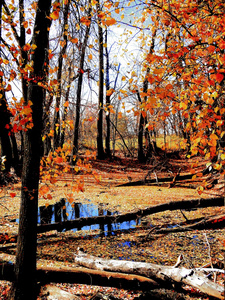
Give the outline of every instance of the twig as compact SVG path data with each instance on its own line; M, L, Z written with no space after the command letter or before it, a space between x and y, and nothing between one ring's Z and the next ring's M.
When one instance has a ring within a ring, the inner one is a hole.
M154 172L155 177L157 184L158 186L159 184L158 177L155 171Z
M204 234L208 248L209 260L210 260L211 268L213 269L212 259L211 254L211 247L209 242L207 236L206 232L202 233ZM214 282L216 282L216 276L214 276Z
M9 211L10 211L7 207L0 203L0 205Z

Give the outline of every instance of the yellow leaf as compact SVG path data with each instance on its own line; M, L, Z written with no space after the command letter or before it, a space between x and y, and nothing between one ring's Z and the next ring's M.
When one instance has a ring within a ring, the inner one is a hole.
M180 108L184 110L188 109L187 108L187 104L185 102L181 102L180 104Z
M53 11L50 15L50 16L53 20L57 20L59 17L59 12L60 11L57 10Z

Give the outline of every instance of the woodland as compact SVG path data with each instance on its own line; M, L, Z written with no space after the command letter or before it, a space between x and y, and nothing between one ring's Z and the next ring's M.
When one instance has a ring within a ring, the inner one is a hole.
M126 0L122 1L100 0L0 0L0 9L0 229L0 299L22 300L49 299L225 299L225 91L225 3L221 0Z

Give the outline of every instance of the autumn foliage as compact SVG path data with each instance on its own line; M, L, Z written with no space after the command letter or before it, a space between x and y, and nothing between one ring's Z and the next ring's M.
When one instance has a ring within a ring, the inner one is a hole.
M224 22L224 1L198 1L194 0L180 1L150 1L137 5L131 1L124 5L118 1L114 3L107 1L100 3L101 10L97 9L97 1L91 1L92 9L88 11L90 3L83 3L77 8L74 3L68 0L62 2L55 1L52 5L50 16L51 24L50 35L54 41L50 43L46 58L47 78L32 77L33 63L30 58L37 46L29 38L33 31L33 23L37 6L35 1L18 21L16 13L18 8L16 2L3 2L1 32L1 46L5 54L0 57L1 68L0 73L2 79L1 91L5 93L9 110L11 114L11 124L5 124L5 128L12 132L17 133L27 131L33 127L32 114L32 99L27 99L26 86L31 82L41 86L46 92L45 115L43 119L48 118L48 122L44 123L43 134L43 144L47 136L51 139L62 131L70 140L73 130L73 125L71 91L74 82L81 72L86 77L89 86L91 80L95 80L96 55L94 26L98 19L103 30L116 28L121 25L127 30L131 28L130 35L136 35L136 43L141 53L142 60L138 67L134 66L139 62L133 62L132 72L123 70L118 78L120 86L109 86L104 95L112 98L113 102L102 107L106 115L110 114L113 121L122 116L120 109L128 114L133 113L133 118L138 120L141 115L147 122L144 127L150 132L157 130L162 132L162 127L167 126L171 132L173 126L177 126L182 133L183 143L188 151L188 156L200 154L213 163L213 167L217 170L223 170L225 157L225 128L224 119L225 115L224 94L225 71L224 66L225 57ZM82 40L83 31L90 26L90 36L87 43L85 67L81 70L78 68L80 51L84 51ZM130 99L136 95L138 90L142 101L130 107ZM53 153L62 150L61 157L52 157L52 163L63 159L63 145L58 149L50 149ZM133 12L140 7L136 17L128 17L132 5ZM62 59L62 69L59 75L59 67L56 62L60 54ZM22 95L14 92L17 84L21 85ZM79 14L79 19L73 28L70 22L74 22ZM66 69L69 64L73 65L73 71ZM83 123L88 109L88 104L84 112ZM169 125L171 119L175 120L176 125ZM59 36L55 35L55 28L59 29ZM22 28L20 37L18 31L18 25ZM54 125L53 120L58 113L57 121ZM71 60L72 52L77 54ZM64 16L64 24L59 20ZM65 7L69 8L65 16ZM130 108L125 110L128 102ZM126 56L126 48L122 54ZM58 102L54 108L54 101ZM106 42L103 48L107 48ZM47 160L51 157L49 153ZM112 59L112 64L116 64Z

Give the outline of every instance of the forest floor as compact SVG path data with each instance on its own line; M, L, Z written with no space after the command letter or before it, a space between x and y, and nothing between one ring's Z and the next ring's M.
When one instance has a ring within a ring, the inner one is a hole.
M43 194L40 198L39 205L48 205L53 204L63 198L72 197L74 202L81 203L90 202L97 205L102 204L104 208L113 212L124 213L168 202L174 201L224 196L224 185L223 178L217 178L216 184L209 189L202 190L198 187L205 181L205 185L212 182L212 178L208 176L202 178L201 173L207 163L199 158L187 159L177 156L168 158L162 158L147 164L141 164L136 160L129 158L118 158L111 160L90 160L91 172L80 171L75 175L70 172L61 174L57 179L58 181L48 187L48 193L52 197L47 197ZM223 265L225 254L225 229L207 230L194 230L187 232L149 235L149 230L154 226L166 227L175 225L185 221L197 218L225 214L225 207L212 207L181 211L179 210L162 212L145 217L137 228L129 231L119 231L112 235L99 235L99 230L57 232L57 231L38 234L38 258L42 264L55 265L63 263L68 266L75 266L73 255L79 247L89 254L110 259L132 260L167 265L174 265L180 253L184 258L184 266L188 268L199 267L212 262ZM0 209L0 236L8 234L9 238L17 232L18 226L17 222L20 203L20 181L1 188ZM142 293L98 286L74 284L56 284L62 289L68 291L72 294L79 296L79 299L101 299L94 296L100 293L108 295L108 299L141 299ZM199 174L195 179L177 182L172 186L168 182L158 183L157 178L175 176L178 171L182 174ZM167 294L172 293L173 299L208 299L207 297L187 289L185 293L167 291ZM137 181L143 181L148 173L157 165L153 172L145 179L156 178L156 183L136 186L131 184ZM16 248L12 240L10 246L2 244L0 253L15 254ZM0 299L4 300L10 283L0 281ZM220 284L224 285L224 276L219 275L216 280ZM129 182L130 186L119 186ZM74 192L77 185L79 191ZM40 187L45 183L41 181ZM41 295L39 299L45 299Z

